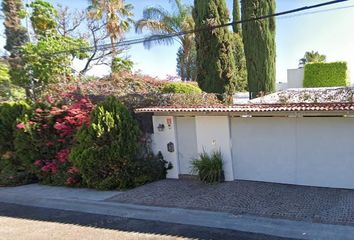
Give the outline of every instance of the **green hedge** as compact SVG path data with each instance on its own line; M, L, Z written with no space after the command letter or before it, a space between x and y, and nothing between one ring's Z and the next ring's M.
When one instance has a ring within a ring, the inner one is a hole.
M15 151L14 140L17 120L30 110L30 106L24 102L16 102L12 103L6 103L0 104L0 186L5 185L13 185L25 183L28 181L29 175L26 168L23 163L17 157Z
M29 111L30 107L27 103L23 102L17 102L13 103L4 103L0 104L0 154L9 151L13 151L14 147L13 146L14 135L14 131L16 123L16 120Z
M182 93L186 94L197 93L202 93L202 91L199 87L192 84L182 83L168 83L163 87L162 92L165 93Z
M347 86L349 85L347 73L347 62L334 62L332 63L316 63L306 64L305 66L304 87L310 88L315 87L328 87Z

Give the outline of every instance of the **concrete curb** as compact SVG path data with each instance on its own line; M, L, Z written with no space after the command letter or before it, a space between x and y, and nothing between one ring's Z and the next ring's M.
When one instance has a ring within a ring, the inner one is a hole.
M160 221L164 222L199 226L241 231L257 233L281 237L300 239L316 239L327 240L331 239L352 240L354 235L354 227L337 225L321 224L258 217L243 215L236 216L231 214L218 212L171 208L154 207L128 204L124 204L90 200L55 198L39 196L29 194L23 195L12 190L7 192L6 189L0 189L0 202L10 203L28 206L75 211L79 212L97 214L144 220Z

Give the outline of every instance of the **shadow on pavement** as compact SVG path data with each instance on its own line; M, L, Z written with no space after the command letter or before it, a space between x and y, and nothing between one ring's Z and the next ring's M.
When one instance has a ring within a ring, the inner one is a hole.
M45 221L50 222L79 225L82 226L122 231L127 232L133 232L181 237L196 239L217 239L258 240L283 240L288 239L259 234L242 232L215 228L211 228L187 225L166 223L165 222L138 220L118 217L84 213L51 209L32 207L23 206L5 203L0 203L0 216L31 220Z

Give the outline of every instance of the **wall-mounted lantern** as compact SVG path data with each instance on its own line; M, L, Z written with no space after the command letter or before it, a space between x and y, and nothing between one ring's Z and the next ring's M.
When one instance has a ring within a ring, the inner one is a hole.
M165 128L164 124L159 124L157 128L159 132L163 132Z
M175 151L174 146L175 145L171 142L170 141L167 145L167 148L168 152L174 152Z

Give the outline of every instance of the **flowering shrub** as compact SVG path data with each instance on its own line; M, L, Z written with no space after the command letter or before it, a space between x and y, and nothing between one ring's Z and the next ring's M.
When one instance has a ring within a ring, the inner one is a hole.
M46 184L63 185L75 186L81 184L81 177L79 172L68 159L74 139L74 135L83 124L89 124L89 118L93 105L89 99L79 96L65 94L62 99L56 99L48 98L46 102L39 103L32 115L24 117L16 126L18 130L16 136L15 143L17 156L31 165L34 172L40 181Z

